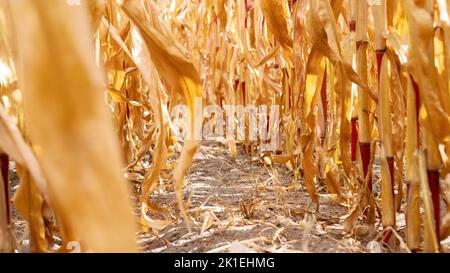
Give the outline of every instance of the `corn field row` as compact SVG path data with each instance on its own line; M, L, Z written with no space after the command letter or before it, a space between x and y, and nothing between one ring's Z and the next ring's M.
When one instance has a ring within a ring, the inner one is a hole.
M277 113L267 113L267 129L278 141L275 151L261 151L261 142L250 138L225 140L231 155L237 155L237 145L242 145L247 153L258 155L268 164L285 164L306 189L313 205L319 209L318 188L320 184L349 210L343 225L350 234L356 224L379 225L383 232L382 242L387 245L397 243L396 219L401 212L407 217L403 239L409 251L440 252L440 242L450 236L450 38L450 0L124 0L48 1L6 0L0 2L0 142L2 185L0 189L0 251L9 252L20 251L20 246L11 228L11 198L20 216L28 223L27 235L33 252L58 252L55 236L61 239L60 246L72 241L80 242L84 251L137 252L135 231L156 229L166 224L164 209L153 203L150 197L169 170L179 205L180 216L190 227L190 218L183 195L186 174L201 141L194 137L196 122L217 124L213 116L203 118L195 102L199 98L203 106L279 106ZM170 115L178 105L186 105L190 114L185 142L174 137L175 125ZM126 180L143 175L139 200L140 219L133 219ZM15 164L20 184L13 196L8 178L11 159ZM374 167L379 164L381 179L373 179ZM250 120L247 116L243 132L248 131ZM380 197L373 192L374 187L382 188ZM158 221L149 216L150 212L161 216ZM176 159L176 164L169 164L169 159Z

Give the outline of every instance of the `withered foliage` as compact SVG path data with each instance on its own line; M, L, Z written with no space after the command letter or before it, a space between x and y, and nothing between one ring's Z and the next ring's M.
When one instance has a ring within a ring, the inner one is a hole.
M18 247L10 225L8 166L10 159L16 163L20 185L13 198L16 208L28 225L32 252L66 251L65 244L74 241L80 242L83 251L137 251L134 236L138 229L162 229L173 222L172 215L152 202L150 197L164 181L173 181L181 216L189 226L190 219L183 193L185 175L200 144L196 124L204 122L195 99L200 99L202 105L280 106L279 113L269 112L266 117L268 133L279 141L276 152L262 154L270 162L287 165L305 187L313 203L319 205L318 185L323 183L326 190L350 208L344 223L349 233L361 221L370 225L380 222L384 228L382 241L386 244L392 244L398 212L406 214L406 244L411 251L439 252L439 242L450 235L450 210L441 221L440 200L449 200L450 180L450 0L399 1L385 0L85 0L78 6L67 0L47 1L8 0L0 2L0 147L3 185L0 189L0 251L15 251ZM187 105L190 116L184 141L177 140L171 113L180 104ZM140 183L140 218L137 225L131 214L132 209L123 173L129 179L138 179ZM227 139L230 155L236 155L236 145L242 145L252 154L259 151L261 141L252 141L247 136L243 141ZM379 182L372 176L378 166L382 169ZM241 204L248 219L253 211ZM380 198L373 191L374 185L380 185ZM61 238L62 243L55 243L54 237Z

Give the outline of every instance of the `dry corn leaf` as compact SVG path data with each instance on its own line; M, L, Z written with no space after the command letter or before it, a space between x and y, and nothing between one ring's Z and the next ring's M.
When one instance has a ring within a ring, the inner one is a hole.
M102 98L102 81L95 63L93 46L90 42L88 13L84 6L69 6L62 0L49 5L43 2L17 1L10 1L14 17L20 56L17 66L21 69L20 78L24 93L25 118L31 142L36 146L38 160L48 181L48 192L51 203L64 232L64 240L79 241L84 251L116 252L137 250L134 238L135 226L130 210L130 203L127 197L128 192L121 175L121 164L117 142L113 134L112 125ZM28 47L29 39L33 40L34 47Z
M268 26L270 30L277 39L280 44L284 47L291 48L293 47L293 41L289 33L288 18L288 12L285 6L286 0L260 0L259 2L263 13L267 21Z
M180 92L189 108L190 112L190 120L188 138L185 142L177 165L174 171L175 186L180 210L184 218L188 222L188 217L185 211L182 198L182 188L184 184L184 176L191 163L197 148L199 139L198 131L198 122L195 117L198 117L195 112L194 106L195 98L202 98L202 93L201 82L196 70L190 61L186 58L175 44L158 32L148 24L144 24L145 18L140 10L138 2L131 0L126 0L121 3L122 8L139 30L143 38L150 53L152 60L156 67L164 83L171 91Z

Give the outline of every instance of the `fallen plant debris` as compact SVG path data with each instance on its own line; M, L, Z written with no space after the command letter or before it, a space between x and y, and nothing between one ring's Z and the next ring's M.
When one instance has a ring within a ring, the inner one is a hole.
M449 252L450 217L450 0L194 0L109 0L51 1L3 0L0 6L0 252L295 252Z

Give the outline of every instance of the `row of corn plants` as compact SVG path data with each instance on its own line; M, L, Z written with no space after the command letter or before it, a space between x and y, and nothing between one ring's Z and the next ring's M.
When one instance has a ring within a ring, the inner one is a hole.
M3 187L0 187L0 250L9 251L20 249L11 231L11 209L8 201L11 197L21 217L27 221L32 250L36 252L66 251L55 247L55 236L64 242L80 241L84 251L136 251L133 235L135 227L123 177L140 183L138 227L144 230L165 228L173 222L172 216L152 202L151 196L162 184L173 181L181 216L190 228L191 221L182 192L186 173L200 144L198 126L212 118L203 118L195 99L200 98L200 105L235 106L279 106L279 113L266 112L267 131L277 142L276 151L261 153L261 143L248 137L227 139L226 143L232 156L237 154L237 145L243 145L246 152L259 154L269 162L286 165L305 188L317 210L320 204L318 188L323 185L336 201L348 207L348 214L343 223L349 234L359 224L382 226L380 241L387 246L395 246L400 239L399 230L403 228L407 251L440 252L440 242L450 236L450 162L450 0L237 0L81 0L79 6L60 0L49 3L42 1L10 0L0 3L0 89L2 100L0 111L0 149ZM186 140L180 141L174 136L175 126L170 114L181 104L186 105L190 116ZM21 184L14 196L10 196L8 173L10 159L15 162ZM399 227L397 221L402 213L406 216L406 226ZM252 122L246 117L244 133Z

